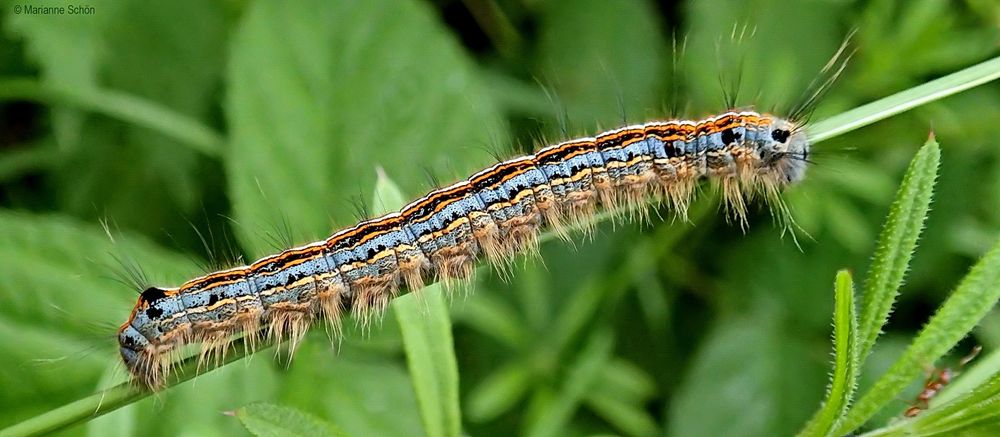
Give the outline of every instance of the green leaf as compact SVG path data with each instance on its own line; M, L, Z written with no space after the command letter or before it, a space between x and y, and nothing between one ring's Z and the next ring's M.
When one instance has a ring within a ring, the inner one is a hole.
M533 437L547 437L559 435L560 431L565 429L590 388L599 383L599 377L613 354L614 340L611 331L604 329L599 329L592 334L578 356L574 358L561 388L552 400L548 402L544 408L540 409L540 414L528 420L525 435Z
M448 307L441 284L435 284L420 290L415 290L408 295L397 299L392 304L393 311L399 322L411 377L420 410L425 432L430 437L457 437L461 432L461 423L458 388L458 369L454 351ZM405 199L398 187L379 168L374 197L375 213L382 214L402 207Z
M12 79L0 83L0 98L41 100L54 106L52 113L53 135L60 154L48 167L47 179L62 209L83 217L111 216L123 227L154 233L182 234L187 228L174 218L192 212L201 194L202 156L196 151L219 154L223 140L220 135L200 122L216 103L212 100L224 62L224 39L227 29L223 8L216 3L187 0L171 2L152 9L142 0L111 1L99 0L86 4L96 9L94 15L13 13L9 18L15 32L23 37L40 69L40 80ZM66 0L49 0L37 6L81 6ZM90 110L125 121L129 124L85 113L79 109Z
M406 198L396 183L389 178L380 166L376 171L377 178L375 184L373 200L373 213L377 215L381 215L396 211L405 205Z
M620 399L600 393L591 393L586 396L586 404L601 417L606 420L627 435L644 436L656 435L658 430L657 424L642 405L631 404Z
M212 433L219 433L232 435L240 431L240 424L219 413L241 405L245 405L261 399L274 399L282 387L282 372L272 359L249 360L241 365L223 368L210 372L194 372L195 382L178 386L160 395L162 405L157 406L157 399L147 400L140 410L143 414L140 418L140 424L155 420L163 435L178 435L188 433L195 435L206 435ZM188 375L193 369L189 368L181 371Z
M842 270L837 273L835 288L834 343L835 364L830 385L824 403L799 436L829 436L837 421L846 413L852 399L857 382L859 364L857 320L855 312L853 279L848 271Z
M646 405L655 393L655 382L637 366L620 359L613 359L603 370L599 380L603 382L592 387L585 399L586 405L625 434L639 436L656 434L658 430L657 424L647 411Z
M418 405L406 370L395 356L390 357L365 352L355 345L365 342L365 338L346 338L338 351L331 347L330 343L322 341L323 334L317 332L310 341L303 342L290 369L283 377L279 388L281 393L275 401L304 411L330 421L350 435L365 436L423 436Z
M346 436L342 431L332 424L293 408L265 403L255 403L240 408L233 413L240 421L247 431L258 437L285 436Z
M995 286L1000 282L1000 240L990 251L979 261L935 314L904 353L895 363L852 408L836 433L843 434L857 429L879 410L889 403L910 383L922 374L924 366L932 364L969 333L976 325L994 306L1000 296L1000 287Z
M531 333L520 315L510 302L499 298L500 294L499 290L490 289L482 284L476 284L477 292L460 305L456 306L453 310L453 315L459 324L463 324L485 336L490 337L502 344L513 349L524 347L528 343Z
M862 360L868 355L888 318L907 269L928 212L933 192L940 156L939 146L932 135L911 162L891 207L883 229L879 237L871 268L865 282L859 325L860 341L859 352Z
M342 223L354 219L349 208L331 208L333 201L341 202L375 182L370 165L380 164L413 196L428 167L465 173L489 158L478 145L505 141L505 128L496 108L474 74L470 62L424 2L382 0L354 2L311 1L289 2L254 2L245 13L234 40L228 77L230 86L225 105L233 142L225 161L235 219L241 224L237 236L253 256L269 251L256 235L280 222L290 222L303 239L328 235L331 227L330 218Z
M775 302L763 301L757 303L759 307L722 318L703 342L701 349L692 359L672 402L667 420L668 435L691 436L720 436L724 435L759 436L792 435L800 424L808 420L808 412L801 405L812 405L819 400L814 390L823 386L823 368L801 359L793 363L775 357L799 357L808 356L811 345L781 324L780 308Z
M532 367L528 364L517 361L507 364L494 371L483 379L480 383L471 390L467 398L466 409L469 419L475 422L485 422L496 418L510 409L525 396L535 375Z
M601 378L604 382L598 390L619 399L623 399L641 404L656 396L656 382L643 369L628 361L616 358L612 360L603 371Z

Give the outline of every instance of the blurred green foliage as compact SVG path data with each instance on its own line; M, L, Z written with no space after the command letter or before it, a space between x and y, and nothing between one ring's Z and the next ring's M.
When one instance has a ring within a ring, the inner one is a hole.
M380 165L411 197L431 189L426 172L447 183L492 162L491 151L506 156L546 141L664 116L675 106L693 118L723 109L721 84L742 76L741 104L778 112L792 104L851 28L857 28L858 55L816 112L817 120L1000 53L1000 8L991 0L750 1L690 2L528 0L163 2L88 0L94 15L29 15L17 12L18 1L0 2L0 90L27 77L43 90L63 89L81 99L54 92L44 99L7 99L0 107L0 363L0 427L29 417L124 379L112 334L130 310L136 291L113 280L121 261L139 263L154 283L175 284L204 271L208 253L235 252L247 259L328 234L356 219L352 197L369 201ZM831 284L838 268L864 272L895 185L931 126L944 146L935 203L888 330L861 372L861 391L883 372L966 270L996 240L1000 226L999 86L989 84L822 144L808 178L786 194L806 238L782 237L764 209L755 212L748 232L727 223L709 189L693 207L691 225L662 210L652 224L603 224L592 237L544 244L541 257L521 260L507 278L482 268L472 295L451 301L464 430L470 434L787 435L799 429L822 400L830 361ZM288 406L332 423L349 435L413 435L422 427L396 317L387 317L366 336L350 325L344 342L332 348L322 332L313 332L290 364L264 352L73 429L67 434L226 435L243 431L237 418L219 414L259 401ZM1000 314L993 313L969 342L1000 348ZM149 106L172 115L143 125L117 114L148 113ZM96 108L110 95L124 95L111 111ZM874 422L882 423L907 407L901 402ZM674 45L686 47L679 63L672 62ZM754 36L731 41L745 26ZM99 221L110 222L112 243Z

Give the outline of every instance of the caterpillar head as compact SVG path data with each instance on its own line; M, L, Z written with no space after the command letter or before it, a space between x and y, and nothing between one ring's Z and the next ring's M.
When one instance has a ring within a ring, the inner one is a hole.
M790 184L798 182L804 178L811 145L802 127L783 119L775 118L768 132L766 132L759 148L761 158L770 172L779 182Z
M150 339L156 339L163 335L160 320L180 311L179 299L168 295L164 289L151 287L143 291L127 322L120 327L118 332L119 352L123 361L127 368L139 381L150 387L154 387L160 384L160 361L161 357L157 355L159 351Z

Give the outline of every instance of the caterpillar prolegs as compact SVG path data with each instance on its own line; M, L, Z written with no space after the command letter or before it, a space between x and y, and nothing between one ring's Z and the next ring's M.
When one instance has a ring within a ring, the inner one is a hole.
M242 335L251 347L263 336L297 343L313 321L325 320L337 327L342 314L350 310L364 316L381 311L402 287L413 292L429 282L468 278L481 257L499 265L515 254L533 249L543 228L561 232L567 224L586 223L598 210L617 211L640 206L652 199L663 199L683 217L699 179L713 179L721 185L726 204L742 219L746 212L746 200L759 193L774 201L782 187L803 179L811 146L801 124L767 114L745 111L725 113L698 121L679 120L657 121L626 127L545 147L532 154L500 162L452 185L435 190L392 213L341 230L326 239L268 256L247 265L210 273L173 288L152 287L144 290L118 335L122 359L136 381L154 390L163 386L171 365L170 354L186 344L201 343L201 360L219 355L234 337Z

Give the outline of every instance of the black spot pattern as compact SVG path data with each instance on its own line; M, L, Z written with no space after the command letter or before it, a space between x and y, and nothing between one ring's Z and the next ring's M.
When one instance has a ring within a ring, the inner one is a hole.
M728 129L720 133L723 144L728 145L733 144L740 140L742 135L736 132L732 129Z
M155 287L151 287L141 292L140 299L149 304L153 304L157 301L166 297L164 290Z

